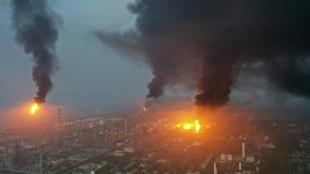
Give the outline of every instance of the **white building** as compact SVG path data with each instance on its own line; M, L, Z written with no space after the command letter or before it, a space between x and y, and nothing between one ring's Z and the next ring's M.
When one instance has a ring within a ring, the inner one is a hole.
M242 146L242 157L244 160L245 156L245 143L243 141Z
M134 149L130 147L125 147L124 150L124 152L131 153L135 152L134 151Z

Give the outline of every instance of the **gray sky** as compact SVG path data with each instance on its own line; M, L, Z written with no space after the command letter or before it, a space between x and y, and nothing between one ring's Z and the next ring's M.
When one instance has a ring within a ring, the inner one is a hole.
M135 20L135 16L129 13L126 7L131 0L54 0L50 2L50 7L63 18L63 25L59 30L59 38L56 44L56 48L59 62L59 69L52 78L54 85L54 89L47 95L47 103L41 106L46 112L41 111L40 115L48 120L54 120L58 106L62 108L66 117L85 116L107 112L118 109L134 107L143 105L145 97L148 92L146 86L151 80L153 76L150 70L143 63L132 62L121 54L117 53L112 49L102 44L94 37L90 33L95 30L102 30L110 32L119 31L123 31L134 27ZM0 83L0 127L20 126L25 123L29 124L35 122L34 118L30 119L28 110L36 91L32 77L32 68L31 55L26 55L22 47L15 42L11 21L11 10L9 4L9 0L0 0ZM280 103L284 101L283 97L288 97L284 95L266 93L266 86L262 86L259 80L254 80L256 82L249 86L241 85L235 87L230 97L233 102L238 103L238 100L245 101L253 98L258 103L260 102L266 104L266 101L271 101L270 98L274 98L271 103ZM179 86L168 89L168 94L182 95L193 101L197 90L184 90ZM309 104L309 100L304 101L302 98L290 98L291 103L305 103ZM240 80L246 77L240 76Z
M60 1L51 1L51 8L62 16L64 23L59 32L59 39L56 44L59 63L59 69L52 78L54 83L54 87L47 97L47 103L54 105L71 108L77 112L86 108L94 108L99 107L107 108L120 107L124 106L128 107L142 104L143 100L147 93L146 85L152 76L149 70L144 66L129 61L113 50L101 44L97 39L90 35L90 32L97 29L111 31L115 31L122 30L134 27L134 16L128 12L126 6L131 1L125 0L116 1L108 0L62 0ZM11 26L11 9L7 0L1 0L0 15L0 57L1 61L0 68L0 119L4 119L4 114L3 110L8 110L22 105L26 102L32 101L36 90L31 75L33 63L31 61L31 56L24 53L23 48L14 41L14 32Z

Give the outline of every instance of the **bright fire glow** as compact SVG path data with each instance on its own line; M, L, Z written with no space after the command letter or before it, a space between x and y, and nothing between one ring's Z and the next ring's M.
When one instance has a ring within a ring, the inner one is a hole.
M184 123L182 124L180 123L175 126L178 128L182 127L184 130L192 130L196 133L199 133L201 126L198 120L193 121L195 122L189 123Z
M199 132L201 126L200 125L198 121L199 120L195 120L195 131L198 132Z
M143 107L143 111L146 111L146 107Z
M192 125L188 124L186 124L185 126L184 124L184 129L189 130L191 129Z
M35 112L38 108L38 104L36 102L31 108L31 114L34 114Z

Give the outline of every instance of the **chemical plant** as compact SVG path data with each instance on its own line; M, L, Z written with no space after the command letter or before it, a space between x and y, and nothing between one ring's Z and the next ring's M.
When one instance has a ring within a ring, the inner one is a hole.
M36 127L16 129L2 129L0 133L0 167L2 172L37 174L41 173L56 174L101 174L109 173L114 174L131 174L135 173L166 174L174 173L197 174L258 174L276 167L283 168L298 172L307 171L307 160L309 156L306 150L309 150L307 133L309 128L297 119L291 120L286 118L276 122L270 117L259 115L246 116L235 113L228 116L226 121L187 120L183 122L164 115L156 115L153 111L141 110L132 110L99 116L70 120L64 120L59 110L58 117L58 122L51 124L46 124ZM279 165L273 166L271 161L278 161ZM283 134L276 134L280 129Z

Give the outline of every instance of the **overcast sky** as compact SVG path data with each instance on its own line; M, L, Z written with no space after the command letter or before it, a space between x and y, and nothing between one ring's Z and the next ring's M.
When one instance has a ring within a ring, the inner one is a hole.
M58 1L51 1L50 5L53 10L62 16L63 20L63 25L60 29L59 34L59 39L56 44L56 48L59 62L59 69L52 78L54 83L54 87L47 97L47 102L52 105L63 106L82 109L101 107L107 108L112 107L118 107L123 105L130 106L135 106L142 102L147 93L146 85L152 76L149 70L143 65L129 61L113 50L101 44L97 39L89 34L94 30L118 31L134 27L134 22L135 16L129 13L126 7L130 0L113 1L109 0L93 0L91 1L79 0ZM14 41L14 33L11 22L11 9L7 0L1 0L0 15L0 57L1 61L0 68L0 110L8 110L19 106L26 102L32 101L36 91L31 75L33 63L31 60L31 56L24 53L23 48Z
M96 30L109 31L107 32L124 31L134 27L135 23L135 16L128 12L126 5L134 0L54 0L50 1L50 7L61 16L63 20L63 24L59 29L59 38L56 44L56 49L59 61L58 65L58 69L52 78L54 86L53 90L48 94L46 99L47 103L43 106L47 112L39 113L50 118L54 118L58 107L62 107L67 117L77 116L85 116L98 113L108 112L119 109L141 106L148 92L146 86L151 80L153 76L150 69L141 63L129 61L124 54L119 54L114 50L104 45L90 33ZM12 28L11 17L11 10L9 0L0 0L0 84L0 127L8 127L21 119L19 118L29 115L28 111L37 90L32 79L32 69L33 63L30 55L25 54L23 48L15 42ZM255 83L252 88L258 87L258 89L249 90L249 87L235 87L230 97L232 101L245 100L252 98L263 103L267 101L271 98L275 98L277 102L283 102L286 96L277 94L273 96ZM168 93L186 94L192 101L197 90L187 91L178 91L181 90L178 87L170 89ZM290 101L294 103L309 103L309 100L305 100L298 98L291 98ZM244 76L240 76L241 79L244 80Z
M99 29L111 31L120 30L134 26L134 16L127 11L126 6L129 1L124 0L120 1L100 0L87 1L83 0L68 0L52 2L51 7L62 16L64 23L60 31L60 36L57 42L57 53L59 61L59 69L53 77L55 87L47 97L47 101L53 103L66 104L82 106L104 104L117 104L126 100L129 101L143 98L146 94L146 90L145 85L151 77L150 72L144 67L140 65L132 63L121 57L108 47L104 47L96 38L92 37L89 33L94 30ZM1 60L0 76L2 83L0 87L1 107L9 107L19 102L33 98L34 94L36 90L32 81L31 72L33 64L31 61L31 55L27 55L23 52L23 48L14 42L14 33L11 27L11 15L9 5L3 5L0 12Z

